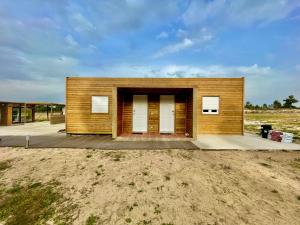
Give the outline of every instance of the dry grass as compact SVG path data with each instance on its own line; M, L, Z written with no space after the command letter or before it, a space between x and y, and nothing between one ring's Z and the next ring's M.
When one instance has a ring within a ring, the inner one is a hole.
M68 211L67 208L63 208L58 205L63 203L65 201L61 194L56 189L56 182L46 183L48 184L43 184L39 182L31 183L32 184L22 185L16 184L9 188L5 187L1 189L0 196L0 221L5 221L5 225L21 225L44 224L50 221L54 221L56 225L57 224L71 224L71 219L66 212Z
M296 139L300 139L300 110L268 110L264 111L247 111L245 115L245 127L246 131L254 133L260 133L261 125L264 124L271 124L274 130L280 130L286 132L292 133L294 134Z
M11 163L8 159L7 161L4 161L0 162L0 171L6 170L7 169L11 167Z

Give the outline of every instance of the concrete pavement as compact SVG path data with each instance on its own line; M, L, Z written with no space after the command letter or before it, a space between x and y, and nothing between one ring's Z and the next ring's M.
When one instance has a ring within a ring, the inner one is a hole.
M198 136L197 141L192 142L201 149L214 150L227 150L225 149L234 150L300 150L300 145L293 143L285 143L277 142L270 140L259 137L261 136L246 133L244 136L238 135L202 135Z

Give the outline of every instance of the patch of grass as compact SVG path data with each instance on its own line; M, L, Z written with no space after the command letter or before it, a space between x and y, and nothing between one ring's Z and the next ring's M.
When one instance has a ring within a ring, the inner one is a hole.
M172 223L163 223L160 225L175 225Z
M165 180L168 181L170 180L170 176L169 175L165 175Z
M99 181L97 181L93 183L92 186L95 186L99 184Z
M188 183L186 182L182 182L181 184L182 186L187 187L188 185Z
M275 189L274 189L270 192L274 193L278 193L279 192Z
M145 176L148 176L149 174L149 172L148 171L144 171L141 173Z
M158 186L157 189L156 187L157 191L162 191L164 186L165 185L160 185L162 186Z
M45 224L49 219L56 218L56 220L60 221L60 224L65 224L69 222L70 218L65 215L63 218L57 217L54 215L57 210L56 204L62 205L61 204L64 200L61 194L55 189L53 185L47 184L42 184L38 182L25 186L16 185L11 188L6 190L5 194L0 194L0 221L5 221L5 225L20 225Z
M92 156L92 154L88 154L87 153L86 158L91 158Z
M154 214L160 214L161 213L160 206L161 205L157 204L154 209Z
M10 194L19 193L23 188L23 187L17 184L14 185L14 186L6 190L6 193Z
M29 185L28 187L31 188L35 188L43 186L42 185L42 183L40 182L36 182L34 183Z
M196 205L193 204L189 207L194 211L196 211L197 208Z
M135 202L135 203L132 204L134 205L127 206L128 210L131 211L135 208L133 207L137 207L138 205L139 204Z
M297 198L300 202L300 195L298 195Z
M150 183L151 185L151 181L150 181L145 182L149 185Z
M106 156L110 156L114 162L115 160L116 162L120 161L122 161L120 160L125 158L125 155L119 152L108 152L107 151Z
M143 221L139 221L138 224L139 225L148 225L152 223L152 221L150 220L141 220Z
M126 218L125 221L127 223L131 223L132 221L132 219L130 218Z
M133 182L131 182L127 185L131 186L135 186L135 183Z
M8 161L4 161L0 162L0 171L2 171L7 169L11 167L11 162L7 160Z
M300 158L295 158L291 163L290 162L291 166L297 169L300 169Z
M189 150L184 151L180 152L180 157L181 155L184 159L188 160L191 160L193 157L193 151Z
M229 165L220 164L220 167L225 170L230 170L231 168L231 166Z
M98 217L92 214L92 215L89 216L86 222L86 225L95 225L97 223Z
M268 168L272 168L273 167L269 164L262 162L258 163L263 166Z
M103 172L105 171L101 171L97 170L95 172L97 176L103 175L104 173Z

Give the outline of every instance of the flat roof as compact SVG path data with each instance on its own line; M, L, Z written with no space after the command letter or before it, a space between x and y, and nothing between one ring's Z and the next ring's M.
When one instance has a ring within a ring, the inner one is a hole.
M22 102L6 101L1 101L0 99L0 104L7 104L22 105L57 105L64 106L66 105L62 103L46 102Z

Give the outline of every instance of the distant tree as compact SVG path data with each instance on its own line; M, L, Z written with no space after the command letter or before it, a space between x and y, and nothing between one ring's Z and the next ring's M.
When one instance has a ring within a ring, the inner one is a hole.
M247 101L245 107L247 109L253 109L254 107L250 101Z
M266 110L267 108L268 110L268 105L267 104L263 104L262 109Z
M273 107L274 109L278 109L282 108L282 105L280 101L276 100L273 102Z
M261 109L261 106L257 105L256 106L255 104L254 109L259 110L257 109Z
M284 101L283 108L295 108L297 107L293 106L293 104L298 102L298 100L293 96L295 95L291 95L289 96L285 99L282 101Z

